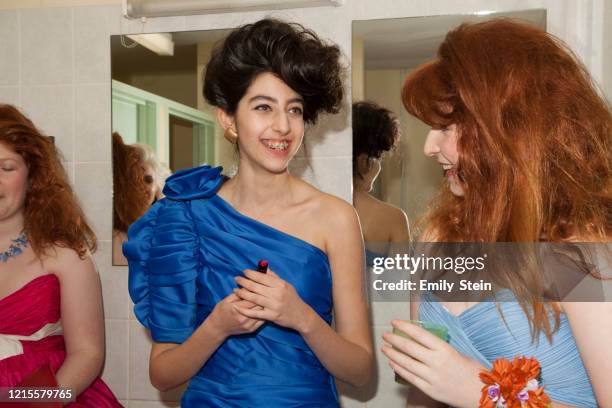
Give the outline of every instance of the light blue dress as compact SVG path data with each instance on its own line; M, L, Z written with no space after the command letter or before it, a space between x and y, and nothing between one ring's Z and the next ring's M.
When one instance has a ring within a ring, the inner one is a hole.
M478 361L490 369L493 361L499 358L505 358L511 361L516 356L536 357L541 366L541 384L545 387L545 391L553 401L579 407L597 408L597 404L590 381L580 356L566 315L562 313L560 317L560 328L552 335L552 345L542 332L533 343L528 319L510 290L501 290L497 296L503 315L503 319L498 309L498 302L480 302L456 316L451 315L431 293L424 293L419 309L419 319L443 324L449 328L449 343L458 351Z
M183 343L212 311L216 304L237 288L234 278L246 269L254 269L260 259L268 260L271 268L282 278L292 284L300 296L330 325L332 315L332 281L330 265L326 254L313 245L241 214L216 194L222 183L221 169L205 166L178 172L167 180L164 190L166 198L157 203L129 229L124 251L129 263L129 289L136 317L148 329L156 342ZM333 378L300 335L295 331L267 322L253 334L230 336L211 356L190 382L181 402L182 407L339 407L338 399Z

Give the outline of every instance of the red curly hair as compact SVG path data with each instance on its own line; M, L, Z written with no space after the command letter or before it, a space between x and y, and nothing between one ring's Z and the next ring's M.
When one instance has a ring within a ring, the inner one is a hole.
M83 258L88 250L95 251L97 242L95 235L88 223L75 195L69 184L65 170L61 163L61 156L51 139L40 132L27 117L11 105L0 104L0 143L9 148L22 157L28 168L29 187L26 194L24 209L24 230L35 253L40 257L54 246L70 248L76 251Z
M113 229L126 233L130 225L143 215L148 208L146 197L146 186L144 180L145 172L141 154L137 147L125 144L120 134L115 131L112 135L114 200L113 211Z
M425 220L426 234L441 242L527 242L608 241L612 209L610 148L612 121L609 107L598 91L586 69L559 39L531 25L506 19L495 19L483 23L462 25L447 34L438 51L437 59L418 68L406 78L401 98L408 112L437 129L456 123L459 135L457 143L458 155L457 172L464 191L464 197L453 196L447 183L433 203ZM532 323L536 329L543 329L550 335L545 306L529 297L528 278L510 280L511 288L524 308L530 303L533 307ZM557 317L559 313L558 305L553 304Z

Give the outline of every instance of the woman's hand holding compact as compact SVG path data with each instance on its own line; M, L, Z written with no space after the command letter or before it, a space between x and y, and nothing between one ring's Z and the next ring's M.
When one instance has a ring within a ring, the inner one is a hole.
M238 304L234 306L237 311L246 317L271 321L281 326L293 329L299 332L303 331L302 326L309 320L305 317L313 310L300 298L293 285L282 279L269 268L266 274L248 269L244 271L244 276L237 276L235 280L241 288L234 289L234 293L240 298L262 307L260 309L254 308L246 308Z
M382 347L382 351L389 360L389 364L397 374L435 400L458 407L473 407L478 406L483 384L479 378L479 372L487 369L476 361L462 354L450 345L425 329L409 322L403 321L393 321L391 325L407 334L411 338L406 338L387 332L382 336L387 343Z

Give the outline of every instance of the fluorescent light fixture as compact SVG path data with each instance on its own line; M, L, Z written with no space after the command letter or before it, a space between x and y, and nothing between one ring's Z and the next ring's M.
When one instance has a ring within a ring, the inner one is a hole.
M200 14L209 14L252 10L272 10L290 8L321 6L339 6L343 4L345 0L123 0L123 14L128 18L154 17L187 15Z
M487 16L492 14L496 12L495 11L487 10L481 10L483 11L478 11L474 13L475 15L482 16Z
M152 51L161 56L173 56L174 52L174 43L172 39L172 35L169 33L152 33L148 34L135 34L127 35L127 37Z

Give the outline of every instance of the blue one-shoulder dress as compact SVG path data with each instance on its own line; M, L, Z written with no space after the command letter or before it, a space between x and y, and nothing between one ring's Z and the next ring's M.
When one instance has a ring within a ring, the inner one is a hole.
M330 325L332 316L332 279L330 266L326 254L315 246L241 214L216 194L223 181L220 168L205 166L178 172L168 179L164 191L166 198L157 203L128 230L128 239L123 248L129 263L129 289L137 319L151 331L152 338L157 342L183 343L213 310L214 306L237 287L233 277L243 274L244 269L254 269L259 259L268 259L271 268L282 278L293 285L300 296ZM306 343L299 333L267 321L256 333L228 337L213 354L190 382L181 402L182 407L339 407L338 398L333 378Z
M552 343L548 341L544 333L540 333L539 337L533 342L528 319L512 292L506 289L497 293L497 302L481 302L469 308L457 316L451 315L431 293L424 293L419 309L419 319L443 324L449 328L449 343L458 351L478 361L490 369L494 360L502 357L511 361L515 356L535 357L541 365L541 384L545 387L545 391L553 401L573 406L588 408L598 407L590 381L578 351L574 337L565 314L561 313L559 330L552 335ZM551 311L549 318L554 328L554 318Z

